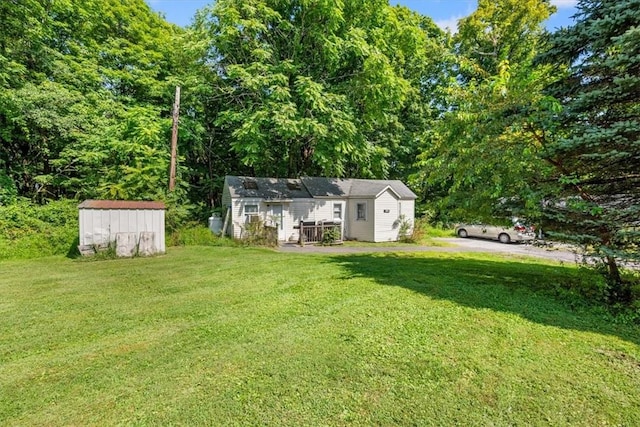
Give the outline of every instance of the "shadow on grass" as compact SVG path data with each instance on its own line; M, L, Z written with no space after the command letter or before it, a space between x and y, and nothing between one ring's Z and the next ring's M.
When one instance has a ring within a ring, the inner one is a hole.
M377 283L388 286L399 286L425 295L434 299L447 300L468 307L513 313L536 323L570 329L614 335L633 343L640 344L640 332L637 327L618 325L606 320L605 316L596 314L596 305L567 289L579 287L587 288L596 286L597 278L590 273L567 267L525 262L458 258L452 257L442 258L424 257L408 254L358 254L334 256L331 260L341 265L349 274L344 278L363 277L374 279Z
M66 257L66 258L71 259L76 259L80 257L81 255L78 248L79 244L79 238L77 235L70 245L67 252Z

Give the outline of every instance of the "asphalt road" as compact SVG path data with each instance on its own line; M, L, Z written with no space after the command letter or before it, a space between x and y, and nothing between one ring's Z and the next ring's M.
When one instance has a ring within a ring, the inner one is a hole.
M555 260L561 262L576 262L576 253L568 246L555 244L549 247L540 247L529 244L516 243L504 244L495 241L470 238L438 238L434 241L446 242L448 246L381 246L377 247L369 245L361 247L335 245L337 246L310 246L300 247L296 245L283 245L278 249L283 252L308 253L360 253L383 252L419 252L423 251L436 252L473 252L500 253L505 255L528 256Z

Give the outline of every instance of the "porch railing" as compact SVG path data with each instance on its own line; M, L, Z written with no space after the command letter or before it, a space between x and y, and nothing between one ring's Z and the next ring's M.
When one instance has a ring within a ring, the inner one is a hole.
M341 223L331 222L310 222L300 221L297 227L299 230L299 238L298 243L302 245L310 243L340 243L343 239Z

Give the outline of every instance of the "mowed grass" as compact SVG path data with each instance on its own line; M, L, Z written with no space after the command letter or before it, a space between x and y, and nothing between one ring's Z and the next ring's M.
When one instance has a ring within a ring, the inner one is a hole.
M165 256L92 262L56 258L3 262L0 284L0 425L437 425L640 425L640 333L635 327L611 324L592 310L572 307L547 293L554 283L579 279L575 268L527 261L510 261L485 255L425 254L299 255L244 248L189 247L172 249Z

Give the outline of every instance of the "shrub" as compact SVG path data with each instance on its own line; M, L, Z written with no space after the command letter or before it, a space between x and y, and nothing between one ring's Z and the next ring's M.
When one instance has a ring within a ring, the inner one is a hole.
M231 239L224 237L217 236L206 227L199 223L195 222L191 222L173 231L168 235L167 242L167 246L236 246L236 242Z
M339 239L341 234L340 231L340 226L334 226L324 229L322 236L321 245L331 245L335 243Z
M430 238L439 237L454 237L455 235L454 230L442 224L434 224L430 223L427 217L422 217L420 218L416 218L414 222L413 232L411 236L411 241L416 242L422 242Z
M417 240L415 240L413 232L411 232L412 224L410 220L408 220L404 214L401 214L395 224L398 228L398 233L399 241L407 243L413 243Z
M17 199L18 192L14 182L4 171L0 170L0 205L9 205L15 203Z
M248 222L242 236L242 242L248 245L265 246L273 247L277 245L277 227L266 226L263 221Z
M0 206L0 259L22 259L54 255L68 255L77 253L78 227L78 213L76 200L66 200L52 201L44 205L37 205L26 199L17 199L15 203L5 206Z

